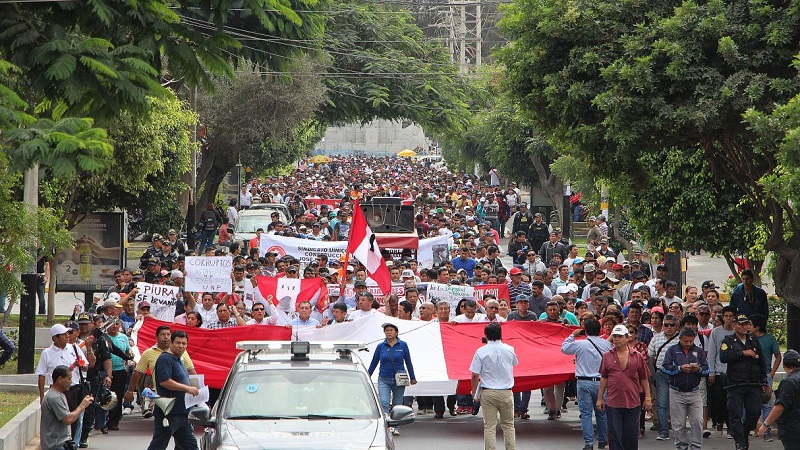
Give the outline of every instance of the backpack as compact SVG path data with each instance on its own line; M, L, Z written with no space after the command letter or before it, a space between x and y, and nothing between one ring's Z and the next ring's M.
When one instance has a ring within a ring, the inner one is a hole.
M202 219L203 224L204 222L204 231L215 231L217 223L216 216L215 212L207 210L203 212Z

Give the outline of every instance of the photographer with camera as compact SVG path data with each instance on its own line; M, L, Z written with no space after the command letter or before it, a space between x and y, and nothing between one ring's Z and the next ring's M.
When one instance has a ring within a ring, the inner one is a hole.
M93 403L93 397L87 394L73 410L68 405L66 394L72 385L73 369L62 364L54 368L51 375L52 381L50 389L42 395L41 406L40 431L40 447L44 450L73 450L77 447L70 433L70 425L79 421L87 407Z
M111 384L111 375L112 371L110 346L102 329L101 317L97 316L98 320L94 322L89 314L83 313L78 316L77 322L80 328L79 343L86 342L85 348L87 356L94 355L95 364L90 364L86 377L88 382L91 395L97 398L101 388L109 388ZM93 403L86 410L82 426L81 438L78 444L79 448L88 448L88 435L94 427L105 434L109 431L104 428L107 418L107 412Z

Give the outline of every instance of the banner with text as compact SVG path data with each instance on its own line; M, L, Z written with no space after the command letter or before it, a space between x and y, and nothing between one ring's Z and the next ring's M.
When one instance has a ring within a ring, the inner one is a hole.
M334 297L342 297L347 298L355 296L354 286L351 284L345 286L344 294L340 295L340 284L327 284L328 288L329 296ZM375 299L383 306L383 295L379 286L367 283L367 292L372 293ZM403 297L405 294L405 288L403 284L393 283L391 287L391 292L399 297Z
M474 286L474 295L479 302L483 305L483 297L486 295L493 295L496 299L510 301L510 296L508 286L507 284L485 284L483 285Z
M151 306L150 313L157 319L170 322L174 320L176 308L176 304L180 291L179 287L138 282L137 285L137 292L135 298L135 309L138 310L141 303L146 302Z
M438 302L445 301L451 304L451 311L456 311L456 307L459 301L464 298L475 298L475 289L471 286L453 285L437 283L429 283L427 287L427 301L437 304Z
M186 282L185 289L189 292L222 292L226 293L231 292L232 286L231 274L232 270L232 257L228 256L223 256L205 257L199 256L193 257L186 257Z
M347 246L347 241L319 241L266 234L261 234L260 245L260 256L264 256L267 251L277 253L278 258L289 255L297 259L304 265L308 264L316 260L317 256L322 255L326 255L329 260L339 259L346 250Z

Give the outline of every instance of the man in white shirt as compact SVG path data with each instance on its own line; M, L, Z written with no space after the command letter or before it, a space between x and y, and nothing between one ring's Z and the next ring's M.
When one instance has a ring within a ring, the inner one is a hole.
M264 304L260 303L254 303L251 310L252 318L247 321L246 325L277 325L277 318L273 316L269 317L266 317L266 309Z
M512 450L516 449L512 388L514 384L513 367L519 364L513 347L501 342L502 331L500 325L496 323L491 323L486 326L484 333L488 343L477 350L470 365L471 379L471 394L483 406L485 450L496 450L496 433L497 419L499 414L504 437L506 450Z
M249 191L248 186L243 186L240 193L239 198L239 204L242 210L247 209L252 205L252 195Z
M372 309L374 298L370 292L365 291L358 294L357 303L357 309L350 312L347 317L347 320L352 321L367 317L378 312L377 310Z
M486 322L486 314L477 314L477 305L476 301L472 299L469 299L464 302L464 314L458 315L450 321L454 324L461 323L473 323Z
M202 318L203 323L208 323L217 320L217 314L215 306L215 299L213 293L209 292L203 293L201 303L195 303L194 311L199 313Z

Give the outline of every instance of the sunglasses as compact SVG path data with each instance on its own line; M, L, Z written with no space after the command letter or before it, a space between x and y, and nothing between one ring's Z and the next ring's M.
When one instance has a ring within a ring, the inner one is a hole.
M254 312L259 311L265 311L265 309L263 308L255 308L251 310Z
M677 326L677 324L673 323L663 323L663 326L666 327L673 327Z

